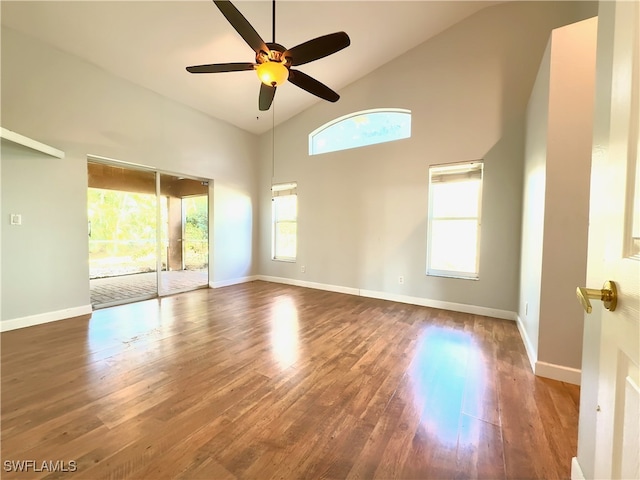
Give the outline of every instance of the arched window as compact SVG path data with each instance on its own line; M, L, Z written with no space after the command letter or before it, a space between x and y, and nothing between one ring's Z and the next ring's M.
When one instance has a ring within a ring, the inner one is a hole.
M392 108L381 108L362 111L349 114L331 121L315 130L309 136L309 154L314 155L403 139L411 137L411 110Z

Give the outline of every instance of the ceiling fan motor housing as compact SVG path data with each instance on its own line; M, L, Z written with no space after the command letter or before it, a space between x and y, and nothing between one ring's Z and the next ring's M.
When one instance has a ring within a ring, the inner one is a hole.
M266 43L266 45L269 49L269 52L265 52L261 50L256 53L256 63L259 64L263 63L267 61L273 61L283 63L288 69L291 65L291 58L283 55L286 51L285 47L279 44L275 43Z
M256 70L261 82L268 86L275 87L281 85L288 80L289 74L290 58L283 56L286 50L282 45L274 43L267 43L266 46L270 49L268 53L261 50L256 54Z
M308 92L330 102L335 102L340 98L338 94L325 85L301 71L291 69L291 67L302 65L335 53L350 45L349 36L344 32L337 32L312 39L288 50L280 44L275 43L275 0L273 0L273 34L274 42L265 43L249 22L229 0L212 0L231 25L256 54L255 63L244 62L198 65L187 67L187 71L191 73L218 73L255 70L262 81L259 98L259 110L264 111L269 109L275 95L276 87L287 81Z

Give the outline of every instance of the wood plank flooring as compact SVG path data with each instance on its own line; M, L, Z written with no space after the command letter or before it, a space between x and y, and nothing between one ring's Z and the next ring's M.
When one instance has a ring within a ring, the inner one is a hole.
M365 479L570 478L570 458L576 454L579 387L533 376L515 322L263 282L253 282L214 290L208 289L94 312L93 317L81 317L1 334L1 436L2 478L177 479ZM15 472L20 465L30 471Z

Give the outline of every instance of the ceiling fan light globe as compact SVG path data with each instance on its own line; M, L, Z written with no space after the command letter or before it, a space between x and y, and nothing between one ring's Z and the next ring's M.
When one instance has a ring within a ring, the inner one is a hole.
M256 69L257 74L262 83L269 86L280 86L288 79L289 72L285 65L279 62L267 61L266 62L259 64Z

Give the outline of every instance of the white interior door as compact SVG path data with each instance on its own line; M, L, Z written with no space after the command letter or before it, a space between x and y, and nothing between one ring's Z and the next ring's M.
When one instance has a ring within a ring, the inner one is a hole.
M606 280L614 282L619 290L616 311L608 311L599 300L592 300L593 312L585 317L585 335L578 454L579 465L587 478L626 479L640 478L640 229L640 163L638 159L640 111L639 80L640 70L640 7L637 1L601 1L599 12L596 109L592 162L587 287L600 289Z

